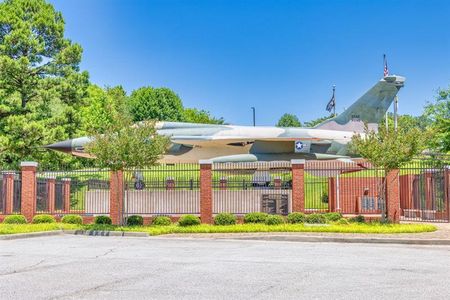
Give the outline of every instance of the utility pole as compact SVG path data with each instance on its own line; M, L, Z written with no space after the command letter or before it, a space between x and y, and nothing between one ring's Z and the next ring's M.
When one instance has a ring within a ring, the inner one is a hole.
M255 111L255 107L251 107L251 108L253 112L253 126L256 126Z
M394 103L394 130L397 131L398 123L398 96L395 96Z
M388 123L388 112L386 112L385 115L385 120L386 132L390 131L389 130Z

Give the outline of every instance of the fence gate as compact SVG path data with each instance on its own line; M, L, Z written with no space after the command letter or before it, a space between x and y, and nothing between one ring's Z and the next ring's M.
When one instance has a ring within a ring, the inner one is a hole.
M135 215L140 215L144 217L148 217L158 215L175 216L179 216L183 214L189 214L200 215L200 168L199 164L162 164L146 169L124 171L124 194L123 217L125 223L128 216Z
M449 190L450 182L449 169L443 161L419 160L411 163L401 169L400 178L400 195L401 219L409 221L438 222L449 222L450 211L449 208L450 188Z

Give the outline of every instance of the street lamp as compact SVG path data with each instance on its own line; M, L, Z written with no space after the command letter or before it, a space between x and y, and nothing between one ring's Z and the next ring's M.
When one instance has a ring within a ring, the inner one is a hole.
M253 112L253 126L256 126L255 115L255 107L251 107L251 108Z

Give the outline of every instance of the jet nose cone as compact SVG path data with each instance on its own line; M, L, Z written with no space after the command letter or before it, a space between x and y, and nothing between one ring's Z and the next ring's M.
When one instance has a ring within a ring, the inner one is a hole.
M72 140L65 140L67 141L58 142L53 144L47 145L44 146L44 148L63 152L67 153L71 153L72 151Z

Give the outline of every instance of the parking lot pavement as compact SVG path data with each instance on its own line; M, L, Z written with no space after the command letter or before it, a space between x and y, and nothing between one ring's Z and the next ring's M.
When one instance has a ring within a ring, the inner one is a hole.
M29 239L0 241L0 287L2 299L171 299L175 298L204 299L275 299L279 298L298 299L328 299L393 298L400 299L447 298L450 293L450 247L440 246L375 245L371 244L303 243L290 242L192 239L97 237L62 235Z

